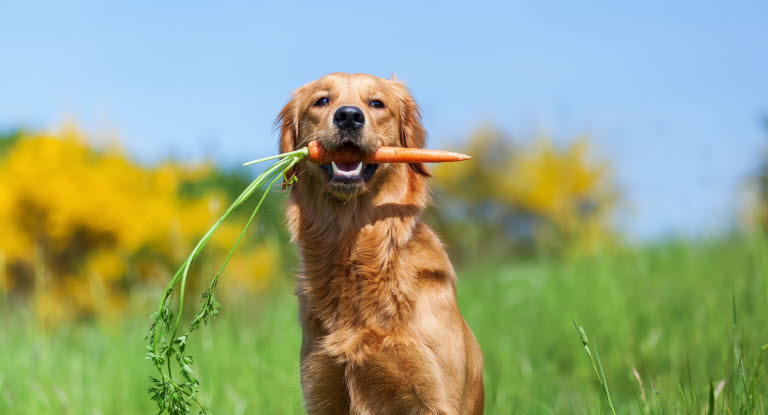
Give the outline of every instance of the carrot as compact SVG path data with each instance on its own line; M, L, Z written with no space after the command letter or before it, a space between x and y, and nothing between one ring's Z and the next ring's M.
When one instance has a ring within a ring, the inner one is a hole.
M387 147L385 146L379 147L373 154L366 156L356 152L343 150L334 152L329 152L324 149L318 141L311 141L308 143L309 157L310 161L317 164L329 164L333 161L342 163L361 162L368 164L385 163L428 163L461 161L471 159L468 155L453 152L416 148Z

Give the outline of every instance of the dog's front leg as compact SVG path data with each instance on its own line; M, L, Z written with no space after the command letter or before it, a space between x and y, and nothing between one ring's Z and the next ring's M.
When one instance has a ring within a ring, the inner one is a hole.
M383 351L360 365L346 365L345 375L349 397L349 413L355 415L411 414L418 415L458 415L460 405L455 396L447 391L441 374L433 370L436 366L429 364L429 357L409 355L407 359L397 358L396 354Z
M349 400L344 381L344 365L340 365L324 352L314 351L301 358L301 380L304 402L308 415L336 415L349 413Z
M349 413L349 399L344 378L345 372L345 367L329 354L321 345L322 331L318 322L312 318L304 318L302 326L302 341L300 363L302 391L306 410L309 415L333 415Z

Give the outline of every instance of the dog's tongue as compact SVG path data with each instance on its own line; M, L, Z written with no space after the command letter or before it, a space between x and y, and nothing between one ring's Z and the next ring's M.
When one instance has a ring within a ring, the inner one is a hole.
M357 168L359 163L358 162L348 163L341 162L337 162L335 163L338 169L342 171L353 171Z

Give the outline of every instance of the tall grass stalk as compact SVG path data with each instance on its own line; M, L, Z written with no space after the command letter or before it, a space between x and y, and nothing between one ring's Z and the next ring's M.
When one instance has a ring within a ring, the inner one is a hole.
M594 359L589 347L588 339L583 327L576 325L575 321L571 319L574 326L579 336L585 350L592 363L595 372L601 385L603 391L613 415L616 415L616 413L611 397L604 371L600 360L596 342L593 342L595 353Z

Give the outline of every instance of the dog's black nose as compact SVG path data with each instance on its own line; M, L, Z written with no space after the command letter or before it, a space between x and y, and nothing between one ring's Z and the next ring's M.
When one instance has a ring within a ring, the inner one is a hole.
M342 106L335 112L333 120L334 124L340 129L355 130L362 128L365 123L365 118L362 110L354 106Z

